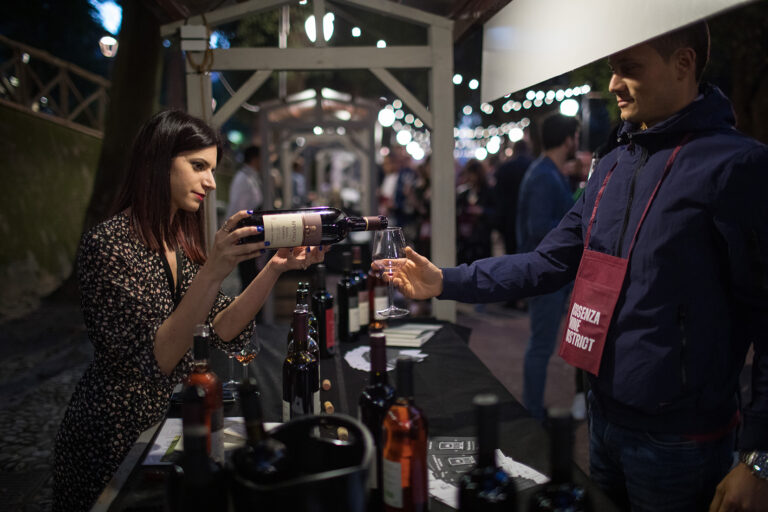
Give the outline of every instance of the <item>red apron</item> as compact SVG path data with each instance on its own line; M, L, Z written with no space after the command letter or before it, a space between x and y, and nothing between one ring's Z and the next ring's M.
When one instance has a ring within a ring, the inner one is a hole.
M686 136L673 152L666 163L664 170L650 197L632 238L627 259L594 251L588 249L591 232L601 198L618 162L609 170L598 193L589 222L584 244L584 250L575 281L568 312L567 324L559 349L559 355L571 365L589 372L597 376L612 316L622 288L628 265L638 233L650 207L663 181L669 173L676 156L690 137Z

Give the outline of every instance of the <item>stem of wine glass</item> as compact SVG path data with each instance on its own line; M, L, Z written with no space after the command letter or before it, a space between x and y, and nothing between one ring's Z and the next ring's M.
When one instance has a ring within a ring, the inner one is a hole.
M247 363L242 365L243 367L243 374L242 379L244 383L248 378L248 369L249 363Z
M393 284L391 276L388 282L389 305L389 309L393 309L394 308L393 289Z
M228 371L227 380L228 382L234 380L234 367L233 356L230 354L228 357L228 364L227 373Z

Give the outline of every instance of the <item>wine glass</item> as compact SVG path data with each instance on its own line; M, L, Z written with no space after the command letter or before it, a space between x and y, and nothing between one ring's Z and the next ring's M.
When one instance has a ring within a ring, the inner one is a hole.
M248 367L250 362L257 356L261 349L261 340L259 336L257 336L255 330L254 333L249 340L241 350L234 352L233 356L241 363L243 369L242 374L242 381L245 381L248 377Z
M392 279L395 271L406 262L405 251L406 246L402 228L398 227L389 227L383 230L376 231L374 235L373 244L372 257L375 268L382 274L386 274L388 278L389 307L376 313L386 318L396 318L408 315L409 311L395 306L393 298L393 283Z
M234 364L235 352L230 351L226 351L227 359L227 380L223 384L223 388L225 392L230 392L232 397L236 397L237 393L237 382L234 378Z

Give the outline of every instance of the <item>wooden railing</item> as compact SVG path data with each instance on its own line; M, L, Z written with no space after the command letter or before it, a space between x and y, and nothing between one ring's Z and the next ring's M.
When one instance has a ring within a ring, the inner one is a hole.
M46 52L12 40L0 34L0 102L48 116L58 122L101 137L103 129L110 82L103 77L87 71L73 64L55 57Z

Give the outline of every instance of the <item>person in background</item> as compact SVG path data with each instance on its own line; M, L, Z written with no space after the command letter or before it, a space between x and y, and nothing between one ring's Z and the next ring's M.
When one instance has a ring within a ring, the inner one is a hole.
M260 210L263 206L263 183L260 171L260 149L256 146L248 146L243 153L243 165L237 172L230 185L229 202L226 214L228 218L242 210ZM241 282L241 289L245 289L259 272L259 257L238 262L238 270Z
M418 216L419 222L418 236L414 243L414 245L420 253L427 255L430 253L431 233L431 155L426 157L422 163L417 166L417 178L413 188L413 202Z
M613 54L609 59L612 72L609 89L615 95L623 123L596 164L583 194L555 229L531 252L482 260L469 265L440 269L411 249L406 249L407 262L398 269L393 281L408 299L433 297L479 303L552 292L576 278L566 331L559 352L571 364L589 371L590 477L625 511L765 511L768 500L768 147L736 131L732 104L716 86L700 81L709 56L709 31L705 22L698 22ZM740 375L751 346L754 350L750 400L740 403ZM739 462L734 464L733 449L737 446Z
M550 231L555 228L574 203L565 164L574 157L578 147L579 123L574 117L567 117L557 113L544 118L541 124L542 155L528 167L521 184L517 203L516 232L518 249L522 252L533 251ZM565 286L557 290L532 297L528 301L528 306L531 336L528 343L524 358L523 387L523 404L535 419L543 421L546 413L543 402L549 358L552 354L565 309L570 287Z
M304 159L300 157L292 163L292 183L293 193L292 208L299 208L307 206L308 202L308 195L306 178L304 174Z
M392 213L395 221L395 225L403 228L403 233L407 241L412 243L418 238L419 220L415 198L415 186L417 179L417 174L410 164L410 157L402 154L398 157L399 163L398 175L393 204Z
M222 154L219 136L206 123L181 111L169 110L156 114L143 125L134 143L127 178L116 214L84 234L79 249L77 262L83 314L89 337L94 346L94 357L75 389L59 429L54 448L54 512L89 510L141 433L165 417L173 387L184 380L192 370L192 341L195 324L209 325L212 343L219 348L244 345L253 330L253 319L283 271L304 268L323 259L321 249L279 249L262 272L236 299L221 294L220 285L238 262L254 257L265 249L263 243L236 244L240 238L260 232L256 226L236 228L237 222L249 214L243 209L226 220L207 251L203 240L204 196L215 188L214 172Z
M395 195L398 181L398 163L395 155L391 152L383 157L381 168L381 178L377 195L379 206L378 215L391 216L394 208Z
M525 172L533 160L529 144L524 138L514 143L512 157L506 160L497 167L495 174L495 184L493 189L495 201L498 206L496 210L496 226L503 238L506 254L513 254L517 252L516 230L517 204L520 187Z
M459 263L467 263L491 256L491 232L493 227L494 207L493 191L488 183L484 164L476 159L470 159L466 164L463 172L464 184L457 196L456 203L457 227L457 254Z

